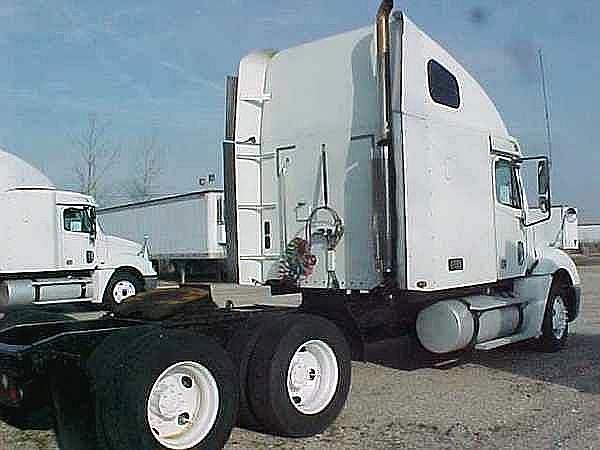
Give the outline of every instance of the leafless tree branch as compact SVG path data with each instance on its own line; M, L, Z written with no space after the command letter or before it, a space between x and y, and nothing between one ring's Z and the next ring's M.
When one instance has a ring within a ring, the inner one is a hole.
M90 114L85 128L71 137L71 142L77 154L74 170L79 186L79 190L83 193L97 197L101 194L102 187L102 183L108 171L118 160L120 153L120 148L109 139L108 130L110 123L106 121L100 121L95 114Z
M166 150L160 143L155 133L150 136L140 139L137 144L135 172L127 184L127 190L130 198L137 201L151 199L153 192L157 192L159 179L162 174L161 161Z

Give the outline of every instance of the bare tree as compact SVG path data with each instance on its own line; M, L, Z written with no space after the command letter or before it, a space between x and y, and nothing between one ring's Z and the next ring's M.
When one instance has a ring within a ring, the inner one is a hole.
M100 121L95 114L90 114L85 128L78 134L72 136L71 140L78 154L78 159L74 168L79 185L79 190L83 193L97 197L101 189L101 184L109 170L116 162L120 153L119 147L112 143L108 137L107 130L110 124L106 121Z
M126 186L130 198L137 201L146 200L150 198L158 189L158 182L162 172L160 164L166 149L158 141L156 134L150 136L139 140L137 146L135 171Z

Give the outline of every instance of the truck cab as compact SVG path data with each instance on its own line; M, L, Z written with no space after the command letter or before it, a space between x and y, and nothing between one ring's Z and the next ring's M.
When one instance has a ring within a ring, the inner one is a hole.
M400 11L392 11L393 1L382 1L375 28L371 26L279 51L252 52L241 60L237 75L229 80L225 148L226 202L229 211L228 252L235 277L242 284L262 283L293 286L302 292L305 304L319 304L323 296L336 297L358 322L357 328L376 335L384 321L363 325L361 312L366 297L382 307L381 316L397 317L398 327L415 325L410 319L416 313L420 342L436 354L473 346L484 350L525 339L548 336L553 343L563 342L568 322L578 317L581 284L573 261L561 250L536 243L534 227L550 218L551 198L547 157L526 157L485 90L457 60ZM529 208L523 180L524 173L534 174L538 209ZM557 317L558 342L548 330L551 316ZM396 309L381 306L392 297Z
M4 307L71 302L103 303L110 309L127 297L156 284L156 274L149 259L144 245L104 234L97 222L95 201L92 197L78 193L57 190L47 178L33 167L16 157L5 152L0 152L2 167L0 174L0 207L4 212L0 225L5 246L0 257L0 306Z

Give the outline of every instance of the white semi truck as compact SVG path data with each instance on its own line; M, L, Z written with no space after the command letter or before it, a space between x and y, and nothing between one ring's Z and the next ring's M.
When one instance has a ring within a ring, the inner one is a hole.
M128 296L156 285L156 274L140 244L104 234L101 228L97 227L95 212L96 205L92 197L78 193L57 190L47 177L35 168L16 156L0 150L0 208L3 212L0 222L0 234L3 244L0 253L0 307L5 308L29 305L54 304L69 302L104 303L107 308L111 308Z
M433 353L450 356L465 350L486 350L528 339L536 340L541 350L556 351L565 346L569 325L579 314L580 278L571 259L557 248L536 246L532 225L549 218L550 190L547 159L525 157L483 89L454 58L400 12L392 13L393 1L383 0L375 25L282 51L253 53L241 60L237 77L229 78L224 151L228 255L234 283L132 297L113 315L100 319L21 325L0 333L0 396L6 405L23 408L35 386L54 400L59 445L63 448L89 448L90 442L99 442L104 449L222 449L235 423L275 434L295 437L310 436L323 431L341 412L351 384L351 358L364 359L370 341L400 335ZM533 160L538 180L539 214L528 210L520 174Z

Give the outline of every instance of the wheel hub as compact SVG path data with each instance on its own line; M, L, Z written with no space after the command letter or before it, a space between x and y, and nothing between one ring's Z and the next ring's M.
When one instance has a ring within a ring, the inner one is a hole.
M184 405L184 394L178 387L172 378L169 378L158 386L156 395L157 399L158 412L165 418L174 418Z
M148 399L147 412L148 423L155 438L161 445L169 449L180 450L191 448L199 444L211 430L216 420L219 407L219 392L215 379L207 368L195 362L183 362L176 364L165 370L153 385Z
M136 289L134 284L127 280L123 280L118 282L115 286L113 290L113 297L116 303L119 304L123 302L127 298L136 294Z
M319 373L318 370L318 363L315 357L304 351L293 363L290 368L291 374L290 378L292 390L297 391L307 386L311 383L318 382Z
M568 320L568 316L566 307L563 299L560 296L555 298L552 311L552 323L553 333L556 339L561 339L565 332L567 326Z
M335 394L339 377L339 371L336 357L332 349L325 342L318 340L312 340L300 346L293 356L289 366L287 380L288 394L295 408L304 414L317 414L328 406Z

